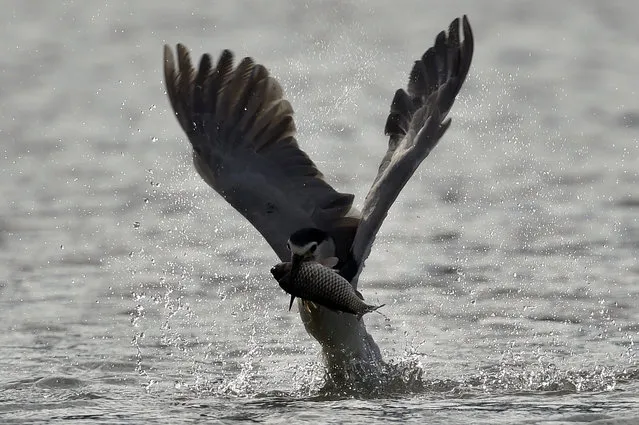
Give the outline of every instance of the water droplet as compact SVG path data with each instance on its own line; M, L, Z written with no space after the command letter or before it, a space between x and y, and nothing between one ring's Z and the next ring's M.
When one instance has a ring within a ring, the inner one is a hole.
M136 229L140 228L141 224L139 221L137 221L133 223L134 230L135 229Z

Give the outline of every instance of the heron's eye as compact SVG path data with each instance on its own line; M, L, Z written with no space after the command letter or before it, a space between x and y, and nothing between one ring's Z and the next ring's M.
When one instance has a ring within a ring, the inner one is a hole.
M316 250L318 245L315 242L310 248L310 250L309 248L310 253L315 253Z

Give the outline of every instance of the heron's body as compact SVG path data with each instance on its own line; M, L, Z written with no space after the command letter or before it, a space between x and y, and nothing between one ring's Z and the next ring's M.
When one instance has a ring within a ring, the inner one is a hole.
M312 260L336 266L342 279L348 281L355 292L359 275L369 254L376 235L391 206L418 166L434 147L451 124L447 115L468 73L473 53L473 36L465 16L462 23L463 41L458 18L452 22L447 33L442 31L435 42L413 66L407 89L396 90L384 130L389 137L388 148L360 212L353 207L353 195L336 191L296 142L292 107L284 98L279 84L264 67L246 57L234 68L232 52L224 50L215 66L209 55L203 56L197 69L193 68L188 51L183 45L177 45L177 63L168 45L164 51L164 68L167 93L176 116L192 145L194 164L199 176L254 225L282 261L289 261L294 250L312 249ZM357 315L339 313L325 307L309 309L300 308L300 315L306 329L321 345L329 372L341 370L353 362L375 365L381 362L380 350ZM328 235L322 239L309 230L295 243L293 235L301 229L316 229Z

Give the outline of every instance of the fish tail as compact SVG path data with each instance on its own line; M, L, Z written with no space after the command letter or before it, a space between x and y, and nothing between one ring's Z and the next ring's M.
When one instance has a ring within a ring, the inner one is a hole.
M376 311L380 308L385 306L385 304L380 304L382 305L374 306L369 306L369 308L368 312L372 312Z
M383 315L382 313L377 311L378 309L385 306L385 304L380 304L382 305L375 306L371 305L367 305L367 307L365 311L359 314L357 314L357 319L360 321L364 314L372 312L378 312L378 313Z

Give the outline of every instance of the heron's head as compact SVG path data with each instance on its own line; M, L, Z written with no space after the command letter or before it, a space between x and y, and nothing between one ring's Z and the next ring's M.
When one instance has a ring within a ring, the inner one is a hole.
M290 237L287 243L287 247L291 252L291 261L294 268L304 261L312 261L321 262L326 259L335 255L335 244L332 237L325 231L315 228L303 228L293 233Z

